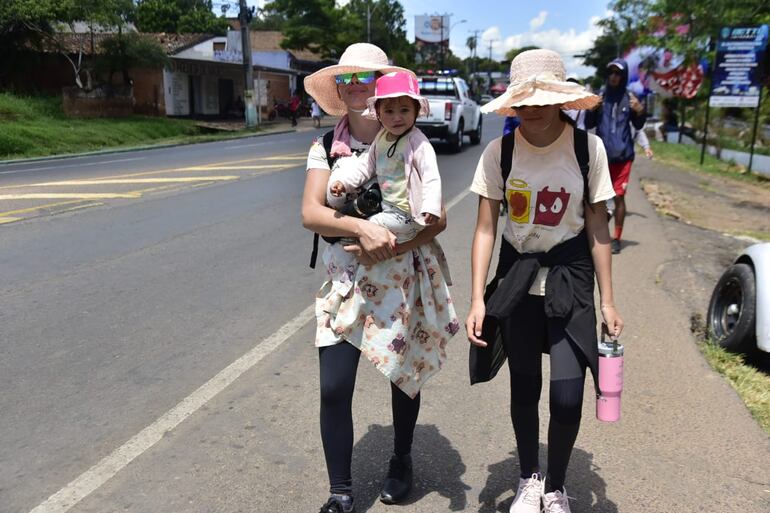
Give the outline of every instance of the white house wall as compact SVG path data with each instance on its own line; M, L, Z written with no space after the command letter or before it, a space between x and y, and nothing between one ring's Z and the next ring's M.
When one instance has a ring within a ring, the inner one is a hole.
M165 101L166 115L171 116L186 116L190 114L189 95L189 75L179 72L173 72L167 69L163 69L163 75L164 93Z

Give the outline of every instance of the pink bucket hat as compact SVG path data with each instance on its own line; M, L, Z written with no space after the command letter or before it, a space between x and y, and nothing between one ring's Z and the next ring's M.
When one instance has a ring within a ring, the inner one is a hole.
M412 73L400 72L390 72L377 79L374 96L367 99L367 108L362 114L363 117L367 117L371 119L377 119L375 104L377 100L389 98L394 98L402 96L407 96L418 101L420 105L418 116L427 116L430 112L429 103L427 99L420 95L419 86L416 78Z

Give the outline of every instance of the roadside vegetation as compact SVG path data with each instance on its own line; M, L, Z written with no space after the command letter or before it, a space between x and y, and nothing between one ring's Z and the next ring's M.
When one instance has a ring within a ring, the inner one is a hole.
M61 97L21 97L6 93L0 93L0 160L75 153L101 150L109 148L124 148L160 144L203 142L240 136L254 132L246 130L219 134L198 126L195 121L158 117L136 116L125 118L95 118L79 119L66 117L62 110Z
M758 422L764 431L770 435L770 376L747 361L747 356L728 352L714 343L700 342L699 347L712 368L724 377L736 391L746 405L752 415Z
M747 171L746 167L737 164L731 161L723 161L707 153L704 157L704 164L700 165L701 146L678 144L674 144L656 141L651 141L651 145L655 154L655 159L674 166L696 172L700 172L724 176L754 183L770 184L770 177Z
M698 340L698 346L706 360L715 371L722 375L738 394L762 429L770 436L770 373L770 355L763 354L758 351L749 356L742 354L731 353L714 343L710 341L706 329L705 322L702 316L696 315L691 319L691 329Z

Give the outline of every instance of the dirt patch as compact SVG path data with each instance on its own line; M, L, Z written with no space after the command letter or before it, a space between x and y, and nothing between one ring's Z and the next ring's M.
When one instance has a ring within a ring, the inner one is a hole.
M753 184L733 179L670 169L670 173L664 174L659 173L641 179L642 187L650 201L661 214L703 228L737 236L745 236L760 240L770 240L770 184Z

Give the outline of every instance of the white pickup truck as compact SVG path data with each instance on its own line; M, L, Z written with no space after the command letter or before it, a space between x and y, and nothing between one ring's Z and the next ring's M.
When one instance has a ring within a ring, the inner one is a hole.
M469 136L471 144L480 144L482 132L482 116L479 105L469 96L469 89L466 83L462 78L445 76L422 76L418 78L421 95L429 100L431 115L427 117L417 118L416 123L417 127L429 138L435 138L445 140L451 145L453 151L458 152L462 150L465 135Z

